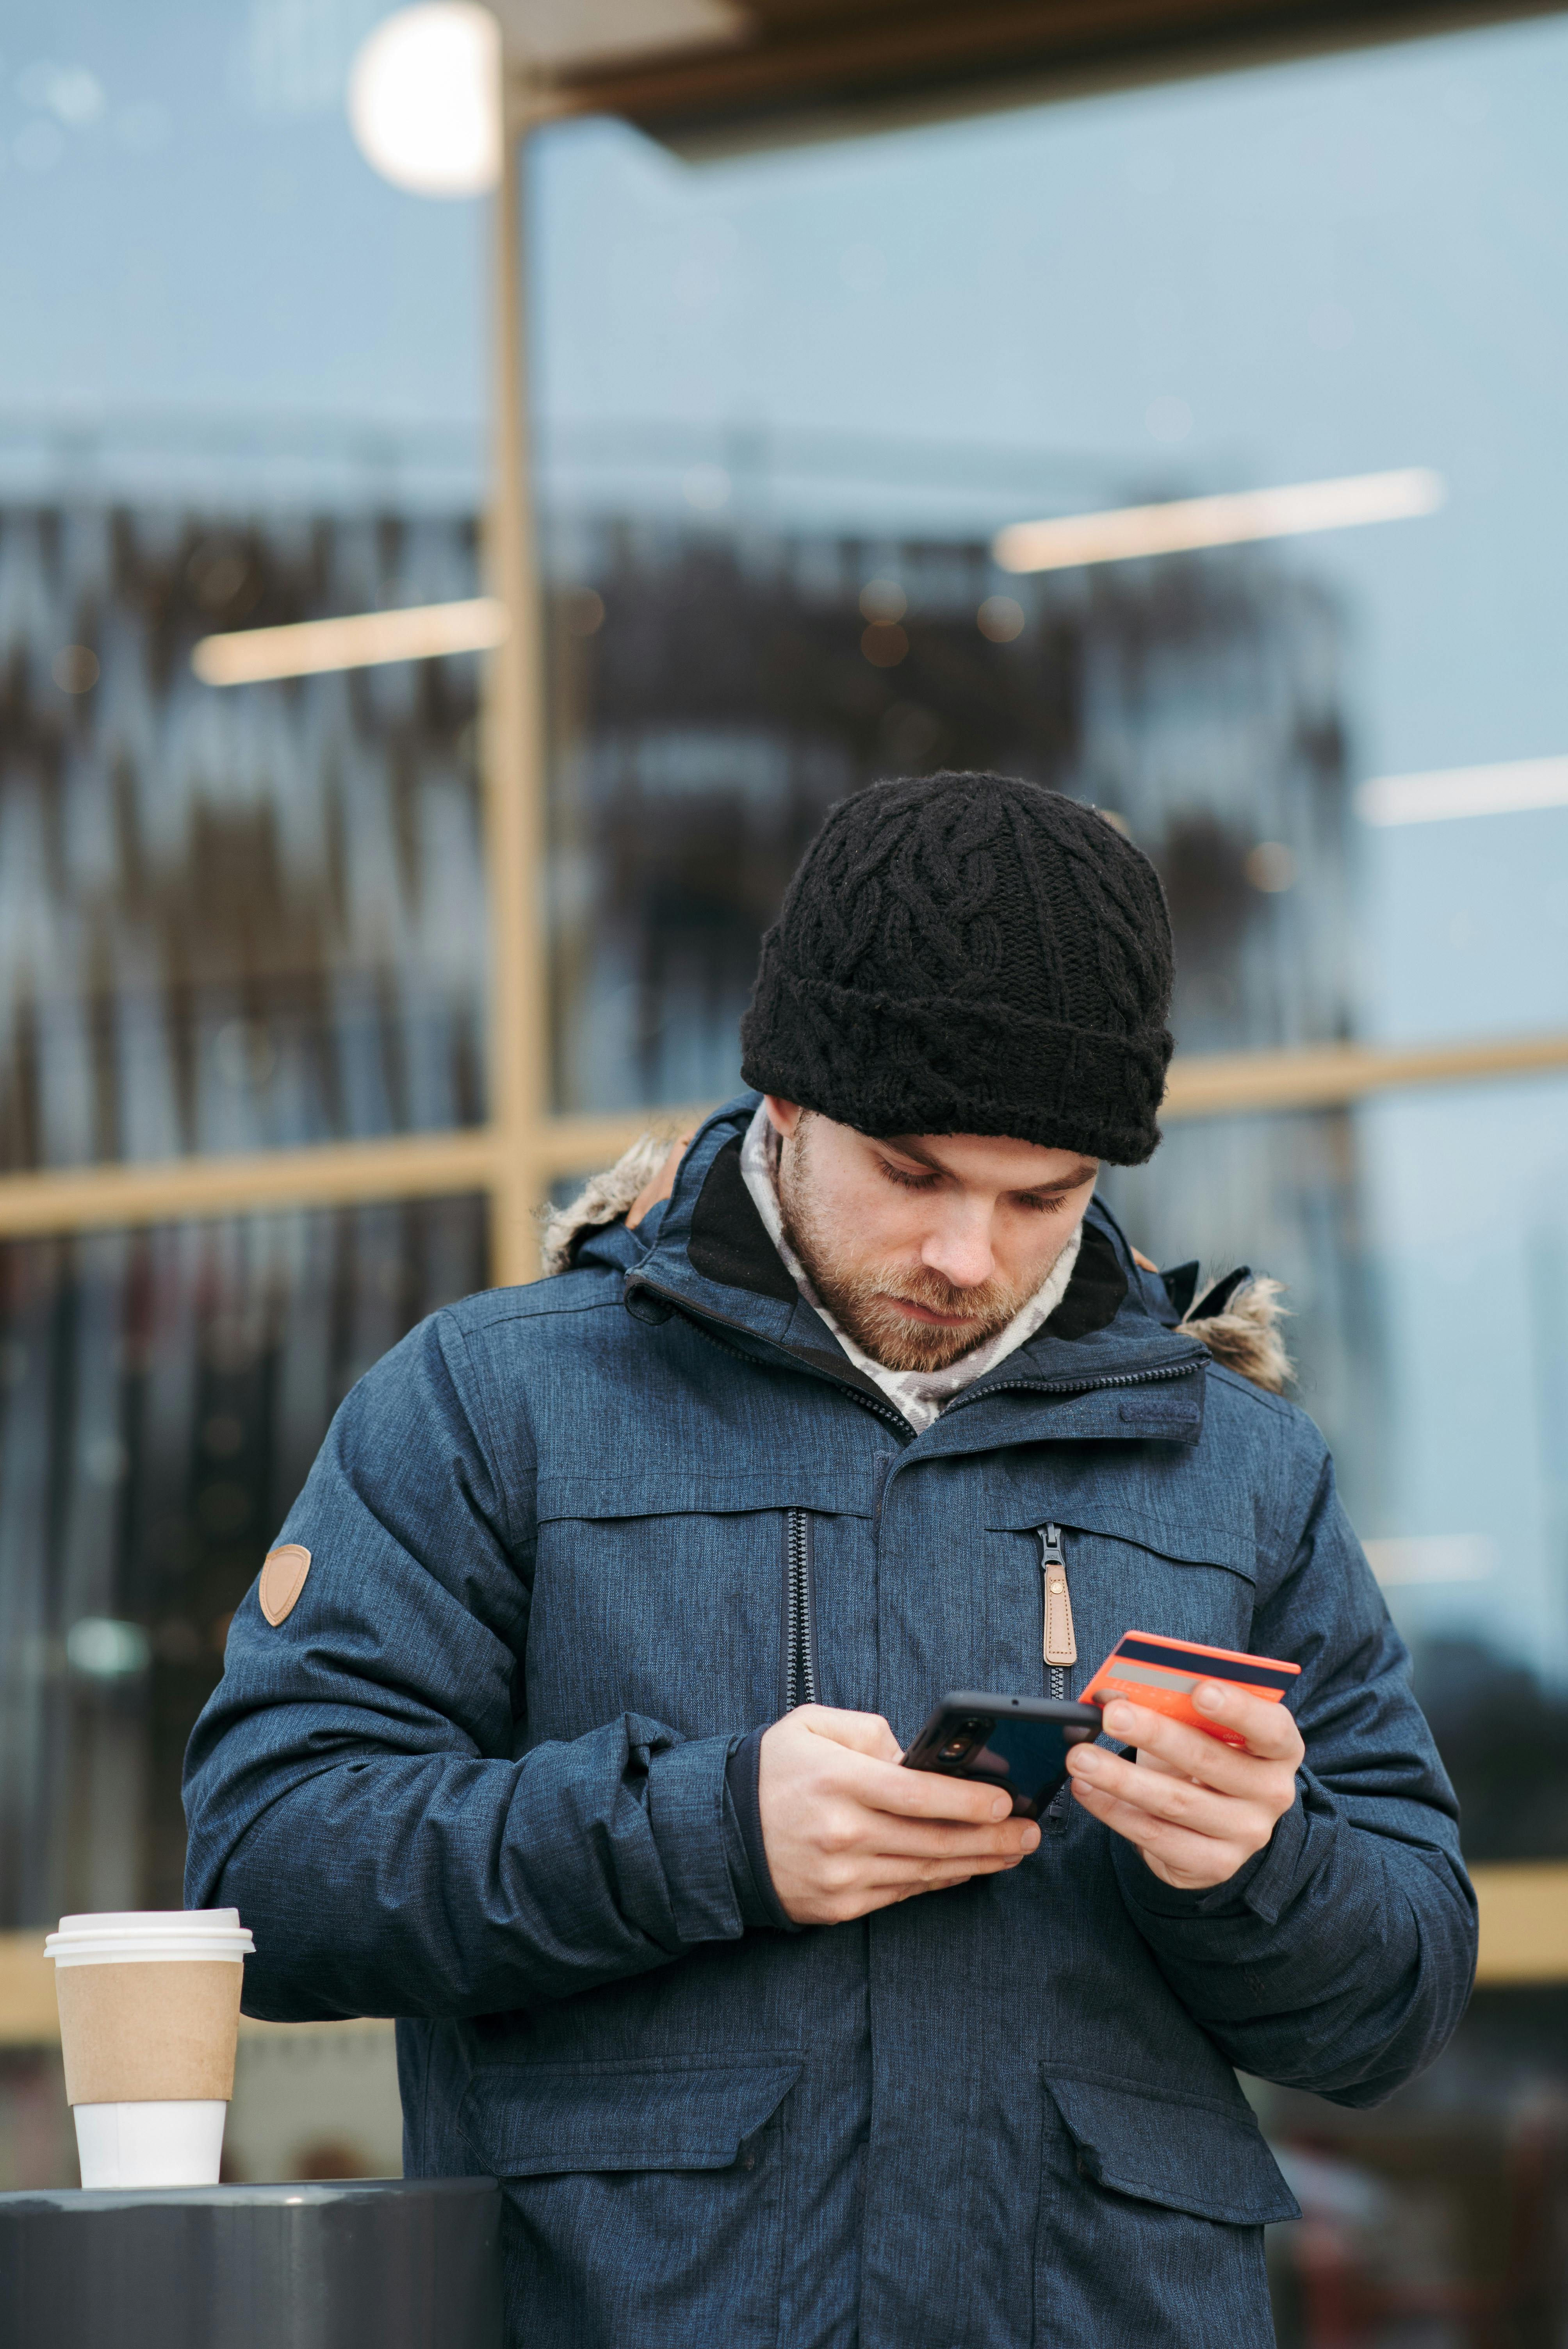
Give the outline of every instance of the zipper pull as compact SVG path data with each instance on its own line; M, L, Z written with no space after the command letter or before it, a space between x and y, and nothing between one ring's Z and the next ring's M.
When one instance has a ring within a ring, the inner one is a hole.
M1078 1661L1078 1651L1072 1617L1061 1528L1053 1523L1036 1529L1040 1542L1044 1598L1043 1630L1043 1660L1049 1665L1061 1670Z

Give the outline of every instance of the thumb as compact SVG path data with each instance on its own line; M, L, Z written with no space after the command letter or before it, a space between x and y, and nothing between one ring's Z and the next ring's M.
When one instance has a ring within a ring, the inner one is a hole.
M883 1715L810 1705L797 1709L794 1718L812 1733L862 1754L895 1764L903 1761L903 1751Z

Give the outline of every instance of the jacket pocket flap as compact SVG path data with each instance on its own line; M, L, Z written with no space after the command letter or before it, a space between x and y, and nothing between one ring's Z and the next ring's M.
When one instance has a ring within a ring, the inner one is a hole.
M1169 1510L1159 1514L1137 1508L1135 1495L1127 1499L1098 1500L1074 1494L1047 1507L1037 1498L993 1519L990 1530L1030 1533L1050 1519L1070 1533L1083 1533L1125 1542L1176 1562L1220 1566L1254 1583L1257 1578L1257 1537L1250 1515L1244 1521L1220 1498L1211 1512L1200 1517Z
M1047 2072L1046 2084L1078 2150L1080 2167L1096 2181L1118 2192L1168 2208L1229 2223L1255 2225L1297 2219L1302 2214L1251 2114L1227 2114L1209 2106Z
M780 2059L771 2063L694 2063L639 2066L504 2065L481 2068L472 2078L462 2101L459 2126L490 2176L521 2177L562 2172L725 2168L736 2162L743 2141L769 2119L803 2069L799 2060Z

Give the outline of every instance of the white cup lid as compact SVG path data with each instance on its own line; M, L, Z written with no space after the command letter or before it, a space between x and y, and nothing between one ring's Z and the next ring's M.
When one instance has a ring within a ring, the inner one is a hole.
M221 1910L151 1912L92 1912L63 1919L58 1930L45 1937L45 1953L59 1964L181 1959L218 1959L242 1961L255 1948L250 1931L241 1924L237 1909Z
M227 1909L119 1912L90 1912L61 1917L57 1933L74 1938L100 1933L150 1932L160 1935L184 1931L234 1931L242 1930L238 1909Z

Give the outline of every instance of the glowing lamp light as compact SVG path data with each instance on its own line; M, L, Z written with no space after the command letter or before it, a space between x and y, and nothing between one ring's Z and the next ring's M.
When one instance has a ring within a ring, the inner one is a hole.
M209 686L226 687L491 649L504 642L510 626L505 605L497 599L481 598L248 629L204 637L192 648L191 667L199 679Z
M1001 567L1016 574L1076 567L1223 546L1429 515L1443 505L1447 490L1441 478L1428 468L1410 469L1117 509L1008 525L994 540L993 554Z
M1568 757L1560 756L1427 772L1375 778L1360 785L1356 804L1362 820L1375 826L1390 826L1568 806Z
M427 196L450 198L478 195L495 186L500 169L499 85L501 68L500 36L496 18L475 0L426 0L383 19L362 43L351 69L347 100L350 127L362 153L378 172L398 188Z

